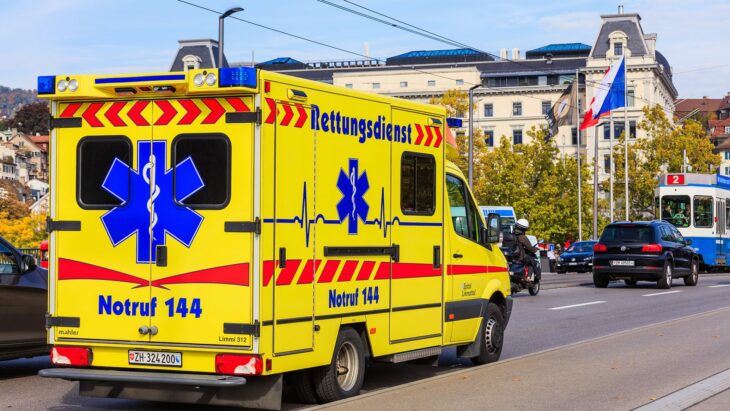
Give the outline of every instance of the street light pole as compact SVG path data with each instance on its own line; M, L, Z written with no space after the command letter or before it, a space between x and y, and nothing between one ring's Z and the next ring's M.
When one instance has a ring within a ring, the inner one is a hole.
M218 62L217 66L218 68L222 67L223 63L223 52L224 30L224 19L237 12L243 11L244 9L240 7L234 7L221 14L219 17L219 25L218 46L219 50L218 51Z
M468 90L469 106L469 123L468 130L469 136L468 159L468 184L473 191L473 130L473 122L474 113L473 100L474 90L477 88L482 86L482 84L478 84L473 86Z

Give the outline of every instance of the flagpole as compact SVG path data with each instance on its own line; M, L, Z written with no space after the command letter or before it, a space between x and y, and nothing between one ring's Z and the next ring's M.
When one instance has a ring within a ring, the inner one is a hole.
M614 222L614 179L613 174L614 170L613 147L614 132L613 111L610 111L610 122L609 145L609 151L610 149L609 158L610 163L609 166L610 194L610 213L609 222Z
M599 237L598 234L598 127L597 124L594 128L594 151L593 190L593 239L597 241Z
M625 190L625 220L629 222L629 174L629 164L628 141L630 134L630 132L627 114L628 109L627 88L628 81L627 74L627 65L626 58L624 55L623 65L624 63L624 141L624 151L625 166L624 170Z
M579 123L579 111L580 107L579 100L579 69L576 69L574 111L575 111L576 121L575 121L577 133L577 173L578 193L577 197L578 201L578 240L582 242L582 191L581 168L581 135Z

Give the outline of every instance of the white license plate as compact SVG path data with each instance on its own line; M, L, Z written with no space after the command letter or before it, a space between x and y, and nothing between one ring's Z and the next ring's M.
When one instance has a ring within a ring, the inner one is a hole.
M578 263L576 262L572 262L568 263L570 266L578 265Z
M182 353L178 352L150 351L131 350L129 352L129 364L152 365L182 367Z
M610 262L611 266L634 266L635 264L636 263L632 260L613 260Z

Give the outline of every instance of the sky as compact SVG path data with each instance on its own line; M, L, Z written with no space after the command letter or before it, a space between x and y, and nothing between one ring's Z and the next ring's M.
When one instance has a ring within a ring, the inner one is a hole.
M519 48L521 52L552 43L580 42L593 45L600 26L600 14L616 14L617 4L623 4L627 13L640 13L644 33L658 33L657 48L669 59L680 98L721 97L730 93L730 56L727 31L730 26L730 0L625 0L621 2L563 0L559 1L529 0L500 1L490 0L351 0L358 4L476 48L497 54L501 48ZM174 0L0 0L0 32L3 36L0 86L35 89L38 75L98 73L103 74L168 71L181 39L218 38L218 15ZM246 9L235 16L362 55L367 47L371 56L384 58L412 50L448 49L454 47L350 14L315 0L187 0L220 12L237 5ZM236 20L227 19L225 27L225 52L229 61L260 61L286 56L302 61L358 59L362 57L274 32ZM341 0L329 0L351 8L356 7Z

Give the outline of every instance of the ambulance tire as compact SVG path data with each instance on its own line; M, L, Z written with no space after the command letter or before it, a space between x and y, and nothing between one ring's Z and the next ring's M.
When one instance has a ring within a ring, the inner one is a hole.
M363 384L365 367L365 347L361 338L355 330L349 327L344 327L339 332L332 359L330 364L313 370L313 379L315 388L320 401L324 403L335 401L358 395Z
M315 404L319 402L313 380L312 371L308 369L287 373L286 375L286 379L291 388L298 402L306 404Z
M504 337L504 318L501 309L493 303L489 303L485 314L482 320L481 331L478 335L481 336L479 344L480 349L477 357L472 358L472 362L477 365L481 365L498 361L500 357L503 345Z

